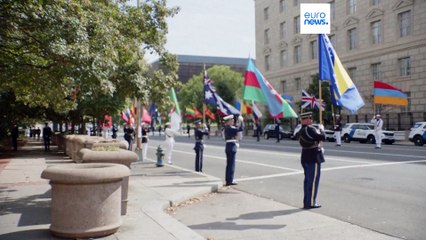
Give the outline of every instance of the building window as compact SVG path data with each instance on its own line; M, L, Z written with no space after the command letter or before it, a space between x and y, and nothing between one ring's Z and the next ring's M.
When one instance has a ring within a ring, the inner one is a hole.
M355 67L351 67L353 68L348 68L348 74L352 80L355 80L356 78L356 72L357 68Z
M287 66L287 51L285 50L281 50L280 53L280 67L284 67Z
M294 60L295 64L297 64L301 62L301 46L299 45L297 46L295 46L294 49Z
M382 0L371 0L371 5L374 6L379 5L381 1Z
M280 25L280 39L284 39L285 38L285 34L286 22L281 22Z
M352 14L356 13L357 7L357 0L347 0L347 7L348 11L347 9L348 14Z
M267 8L264 8L264 20L268 20L269 18L269 7L265 7Z
M382 79L381 64L382 63L375 63L371 65L371 69L372 77L373 80L380 80Z
M330 9L331 19L335 19L335 1L331 1L330 4Z
M296 16L294 19L294 30L296 34L299 33L300 33L300 16Z
M295 78L295 81L296 91L300 91L301 89L301 78Z
M269 33L269 29L265 29L264 34L264 44L269 44L270 40Z
M400 31L400 37L404 37L410 35L411 33L411 13L410 11L406 11L398 14L398 19Z
M270 70L270 57L271 56L267 55L265 57L265 70L268 71Z
M286 85L286 80L282 80L281 83L281 93L283 93L287 90Z
M372 44L378 44L382 42L382 23L380 20L371 23L371 30Z
M285 0L280 0L279 5L279 9L281 13L285 11Z
M411 111L411 92L403 92L407 95L408 105L406 106L402 106L401 109L401 113L407 113Z
M357 48L357 35L356 28L355 28L348 30L348 46L349 50L352 50Z
M293 6L298 6L299 4L299 0L293 0Z
M315 60L316 58L317 60L318 55L317 57L318 53L318 43L315 39L314 41L311 41L310 44L310 53L311 59Z
M330 35L329 38L330 42L335 50L337 47L336 36L334 35Z
M407 58L402 58L398 60L399 64L400 74L400 76L409 76L410 74L410 57L405 57Z

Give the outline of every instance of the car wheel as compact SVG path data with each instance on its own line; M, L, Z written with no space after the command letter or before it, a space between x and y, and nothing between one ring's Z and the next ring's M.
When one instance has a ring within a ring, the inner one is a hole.
M375 137L373 135L369 135L367 138L367 142L371 144L374 144L375 142Z
M417 136L413 139L415 146L423 146L423 144L424 144L422 139L421 136Z
M351 142L350 138L351 137L347 134L343 136L343 141L346 143L350 143Z

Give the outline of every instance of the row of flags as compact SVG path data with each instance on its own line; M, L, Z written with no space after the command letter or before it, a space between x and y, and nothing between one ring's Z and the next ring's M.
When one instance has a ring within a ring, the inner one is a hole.
M292 97L279 94L255 66L252 59L248 59L248 62L244 77L244 85L242 100L236 102L235 107L225 101L218 95L205 69L204 72L204 103L215 107L221 116L233 114L235 115L244 114L253 114L255 119L259 119L262 115L255 103L260 103L267 106L272 118L296 118L298 117L291 105ZM330 81L330 94L332 104L346 109L353 113L357 112L365 104L358 90L345 69L326 34L319 34L318 38L319 64L319 81ZM408 105L408 99L406 94L402 90L382 82L374 81L374 104L380 104L399 105L404 106ZM169 96L173 103L173 106L169 113L170 122L172 123L172 128L179 128L181 121L181 113L174 88L169 91ZM325 102L318 99L313 95L308 94L305 90L302 90L301 105L302 108L310 107L313 109L325 108ZM184 116L191 119L203 117L201 113L194 107L186 107ZM121 112L121 117L127 122L134 122L135 113L132 112L133 106ZM150 114L143 108L144 113L142 119L147 122L154 122L150 119L154 118L152 104L150 110ZM203 107L203 111L210 119L214 120L215 116L207 107ZM251 106L246 103L251 101Z

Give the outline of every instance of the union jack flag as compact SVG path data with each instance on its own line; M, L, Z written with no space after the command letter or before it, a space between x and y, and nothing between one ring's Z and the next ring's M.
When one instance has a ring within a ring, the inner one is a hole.
M301 99L302 103L303 103L301 107L304 108L305 108L308 106L309 106L313 109L319 109L320 107L320 103L319 99L316 99L316 97L309 94L304 90L302 90L302 95ZM322 111L324 111L325 107L326 106L324 101L322 99Z

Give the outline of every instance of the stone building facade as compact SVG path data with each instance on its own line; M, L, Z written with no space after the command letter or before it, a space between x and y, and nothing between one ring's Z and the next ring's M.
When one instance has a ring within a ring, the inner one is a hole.
M256 60L257 66L271 83L283 94L293 96L296 102L300 100L302 89L307 89L312 80L312 75L318 74L318 35L312 35L300 34L300 3L330 3L331 9L331 31L329 37L334 46L337 53L364 100L365 104L355 115L343 109L344 121L368 121L374 113L373 94L373 80L379 80L401 89L408 95L409 103L408 107L390 106L376 106L376 110L384 116L388 129L407 129L416 121L426 121L426 0L283 0L255 0L256 36Z

